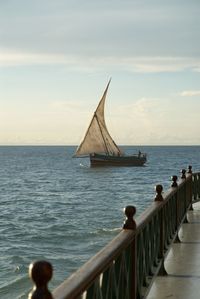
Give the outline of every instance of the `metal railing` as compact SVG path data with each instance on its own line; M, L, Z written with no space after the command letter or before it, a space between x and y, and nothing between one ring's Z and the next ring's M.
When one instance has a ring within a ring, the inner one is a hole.
M191 165L187 172L183 169L181 177L178 181L178 177L173 175L171 187L164 195L162 185L156 185L156 195L152 204L135 221L134 218L136 208L132 206L125 207L126 220L124 224L123 229L113 240L92 258L51 293L48 289L47 285L52 276L52 268L51 264L45 261L39 261L30 265L30 275L35 284L33 291L29 295L29 299L131 299L136 299L146 298L154 279L158 275L167 275L164 266L164 260L173 242L180 242L178 235L179 230L183 222L187 222L187 214L188 210L192 209L192 204L200 200L200 173L192 174Z

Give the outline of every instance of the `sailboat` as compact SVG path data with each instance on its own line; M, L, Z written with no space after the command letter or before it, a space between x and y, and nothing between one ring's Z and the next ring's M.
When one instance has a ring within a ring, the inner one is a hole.
M95 111L91 121L82 142L78 147L73 157L90 157L90 165L93 166L143 166L146 161L146 154L140 152L137 154L130 155L126 155L116 144L109 133L106 124L104 114L104 110L107 93L110 84L111 78L108 83L101 99Z

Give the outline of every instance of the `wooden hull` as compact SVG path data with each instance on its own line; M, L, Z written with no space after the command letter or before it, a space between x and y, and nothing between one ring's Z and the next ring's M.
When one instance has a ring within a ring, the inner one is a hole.
M90 163L92 167L101 166L142 166L145 164L146 160L146 155L144 154L140 155L120 156L115 156L99 154L98 154L95 153L90 155Z

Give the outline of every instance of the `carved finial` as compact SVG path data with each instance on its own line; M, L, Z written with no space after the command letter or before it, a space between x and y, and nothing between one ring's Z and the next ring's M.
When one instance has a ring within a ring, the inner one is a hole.
M161 185L157 185L155 186L156 194L155 199L153 200L158 201L163 201L162 190L163 192L163 186Z
M186 170L184 169L181 170L182 176L181 174L181 179L186 179Z
M188 167L188 173L192 173L192 166L190 164Z
M130 229L135 230L136 228L136 223L134 219L133 218L136 212L136 208L133 206L126 206L126 208L124 210L126 216L126 220L125 220L123 228L126 229Z
M176 175L171 177L172 181L171 187L177 187L178 186L177 182L178 178Z
M52 267L50 263L46 261L36 261L38 262L31 263L29 267L29 275L32 279L34 281L35 285L31 293L29 293L29 295L28 299L53 299L53 298L47 286L48 282L50 281L52 277L53 271Z

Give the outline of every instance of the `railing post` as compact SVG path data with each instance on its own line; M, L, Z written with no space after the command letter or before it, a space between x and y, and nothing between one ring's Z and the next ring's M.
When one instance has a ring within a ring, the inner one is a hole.
M136 228L136 223L134 219L133 218L136 212L136 208L133 206L126 206L126 208L124 210L125 216L126 214L126 219L123 226L123 229L130 229L135 230Z
M188 204L187 203L188 201L187 194L188 196L187 191L187 183L185 183L184 186L184 208L186 216L185 215L184 223L189 223L187 217ZM184 169L181 170L182 176L181 174L181 179L184 180L186 179L186 174L185 176L186 170Z
M178 177L175 175L171 177L172 181L171 187L176 187L179 185L177 183Z
M162 190L163 192L163 186L161 185L157 185L155 186L156 194L155 199L153 200L158 201L163 201Z
M132 263L132 267L130 277L130 299L136 299L137 297L137 271L136 267L137 263L137 247L136 234L132 242L131 247ZM125 216L126 214L126 219L124 223L123 228L124 229L136 230L136 223L134 219L134 216L136 212L136 208L133 206L126 206L126 207L124 210Z
M189 181L189 194L190 200L189 198L190 202L190 209L188 210L193 210L192 202L193 194L192 187L193 189L193 184L192 171L192 167L190 164L188 167L188 172L186 173L191 174L191 177Z
M181 179L186 179L186 171L187 170L183 169L181 171Z
M29 293L28 299L53 299L53 297L48 289L47 285L49 281L50 281L52 277L53 271L52 267L50 263L46 261L37 261L35 262L30 264L29 269L29 275L32 279L34 281L35 285L31 293Z
M167 273L164 266L164 238L165 234L164 221L164 213L163 206L160 212L160 217L161 215L160 222L160 244L159 253L159 257L161 260L161 264L158 275L167 275ZM155 186L156 194L154 201L162 202L163 200L162 191L163 193L163 186L161 185L157 185Z
M192 166L190 164L188 167L188 173L192 174Z
M177 230L176 236L174 240L175 243L181 243L178 233L179 224L180 208L179 197L177 192L176 194L176 198L175 196L176 202L176 232ZM171 187L173 188L177 188L178 186L177 182L178 178L176 175L171 177L172 181ZM185 173L187 171L182 170L181 172L182 172L181 178L186 178Z

